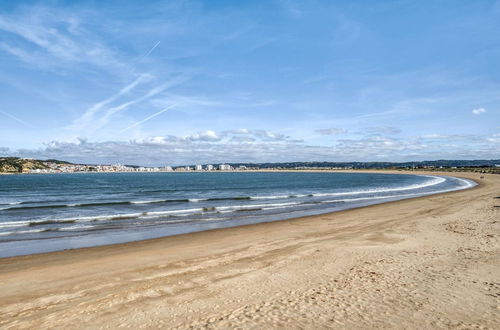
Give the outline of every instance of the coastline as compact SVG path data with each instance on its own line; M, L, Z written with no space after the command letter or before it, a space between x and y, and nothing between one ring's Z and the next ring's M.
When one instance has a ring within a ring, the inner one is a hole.
M457 299L466 293L451 289L448 298L461 305L441 315L443 320L433 318L426 314L430 307L424 305L426 287L412 286L408 272L414 275L439 280L438 272L429 273L427 268L415 267L412 255L435 268L439 268L436 262L448 257L443 266L467 268L462 261L476 258L473 252L481 254L478 260L489 256L476 283L483 283L497 294L500 288L491 277L498 273L498 222L491 223L492 217L500 211L492 207L500 184L500 176L486 174L484 180L479 180L480 173L458 173L399 171L356 171L362 172L447 175L476 180L478 186L468 189L395 201L326 214L180 235L135 242L0 259L0 326L21 328L114 327L124 324L131 328L208 326L213 327L302 327L307 328L336 327L406 327L419 327L417 319L408 319L410 311L431 317L427 327L452 327L455 321L465 322L471 315L464 307L472 308L472 320L488 327L499 326L498 309L493 296L476 294L475 306ZM476 235L469 236L462 228L468 220L467 215L476 218L482 229L494 232L483 235L489 243L481 243ZM378 306L367 295L367 291L386 300L382 307L401 312L380 318ZM393 266L399 262L403 268L412 265L404 275L384 274L384 267L398 272ZM459 274L446 274L455 285L466 284ZM476 247L459 252L460 246L476 243L484 250L484 257ZM408 288L395 291L384 285ZM409 300L414 299L416 305L405 305ZM356 289L365 299L355 296ZM469 259L457 260L465 255ZM392 299L399 294L401 299ZM445 282L442 289L451 282Z
M126 238L114 237L88 239L82 243L78 238L62 237L65 241L63 245L55 240L40 238L34 241L24 241L29 244L12 244L16 241L5 244L0 244L0 259L10 257L37 254L42 254L71 249L77 249L120 244L149 240L182 235L190 233L263 223L296 219L303 219L311 216L332 213L395 201L402 199L414 198L429 195L435 195L448 192L469 189L478 183L472 179L468 182L461 182L467 186L448 187L426 192L405 194L374 198L358 198L365 201L327 209L316 208L308 212L293 212L293 210L273 216L263 215L259 216L255 215L254 220L238 219L236 221L223 223L201 223L194 227L189 226L174 228L167 231L158 226L154 232L138 235L130 235ZM399 175L416 176L421 178L428 177L439 178L432 175L410 173L403 173L399 170L387 171L383 173L379 170L275 170L265 171L249 171L257 173L320 173L324 174L333 173L349 173L362 175L371 173L384 176ZM143 209L135 212L147 212L156 213L149 209ZM39 222L33 219L28 226L35 225ZM214 207L210 204L198 206L205 208ZM70 202L66 206L73 206L78 204ZM76 221L69 215L69 219L72 223ZM133 217L140 213L126 214ZM441 181L447 180L441 174ZM253 199L250 195L242 198ZM435 181L428 185L436 185ZM148 204L141 200L140 204ZM193 200L198 203L198 198ZM41 224L46 220L42 219ZM206 200L201 197L201 201ZM105 216L114 216L110 214Z

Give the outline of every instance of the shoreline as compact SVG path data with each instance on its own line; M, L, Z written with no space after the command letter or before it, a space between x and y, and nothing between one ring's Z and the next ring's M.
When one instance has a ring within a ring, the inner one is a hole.
M423 172L427 173L431 172L435 174L442 173L448 173L459 174L463 173L476 174L500 174L482 170L479 167L477 171L471 171L471 168L467 168L450 169L452 168L432 169L421 168L411 169L403 168L399 169L393 168L355 169L333 169L329 168L301 169L275 169L271 168L236 170L238 169L228 170L203 170L199 171L195 170L185 171L113 171L106 172L90 171L65 172L43 173L28 173L18 172L14 173L8 172L0 172L0 175L47 175L70 174L125 174L136 173L140 174L167 173L242 173L248 172L250 173L259 172L267 173L286 172L290 172L294 173L301 172L339 172L354 173L365 172L374 173L391 172L398 173L402 172L406 174L413 174L418 175Z
M377 205L389 203L395 203L409 199L415 199L444 194L479 188L481 183L479 178L472 179L468 177L453 175L454 177L471 180L476 185L471 187L455 190L432 193L428 195L424 195L394 200L383 201L372 204L352 207L331 212L319 213L309 215L290 217L285 217L281 219L265 221L255 223L230 225L226 227L220 227L212 229L199 230L190 232L151 238L142 239L125 242L102 244L91 246L77 247L70 249L57 250L45 252L22 254L4 257L0 256L0 261L4 259L21 257L36 256L47 254L85 249L90 249L102 247L104 248L114 246L152 241L157 240L168 239L168 238L205 232L206 231L211 231L224 230L237 227L245 227L275 222L292 221L300 221L312 217L337 214L338 213L356 209L368 208ZM293 172L315 173L319 172L330 173L368 173L385 174L389 175L396 174L423 176L430 175L437 175L436 173L428 172L417 174L412 171L390 170L298 170L274 170L266 171L259 170L247 172L266 172L273 173L280 172L284 173ZM73 173L57 173L60 174L75 174ZM235 172L233 171L218 171L221 172ZM450 176L448 172L447 175L441 174L443 176ZM128 172L119 172L123 174Z
M129 328L172 327L269 327L284 326L312 328L331 327L409 327L418 328L424 314L432 321L427 327L453 325L425 314L428 308L438 308L444 320L466 322L465 318L492 328L500 323L494 297L476 293L482 290L462 278L480 270L477 283L487 282L493 293L498 289L491 278L498 274L498 225L490 222L498 211L493 208L500 184L500 177L486 174L484 180L478 180L480 173L427 173L475 179L478 185L472 188L383 203L331 213L285 220L226 228L141 241L0 259L0 326L21 328L116 327L123 323ZM446 298L456 302L455 311L449 311L425 291L437 285ZM468 227L479 226L493 232L478 237L468 235L465 224L470 216L478 219ZM448 290L449 281L437 284L444 275L461 288ZM478 306L470 306L468 300L453 300L462 295L461 290ZM397 313L379 318L381 306ZM490 242L468 250L458 251L482 240ZM417 283L413 291L403 290L405 283ZM455 270L439 276L439 269L445 266ZM380 307L373 303L367 293L379 298ZM402 306L394 304L416 300L416 305ZM420 306L421 296L433 303ZM409 311L425 313L419 316L409 316ZM459 285L466 284L476 291L465 290ZM464 271L468 264L478 269ZM427 267L436 268L438 272L429 273ZM427 266L415 265L421 259ZM468 259L456 259L466 253ZM406 297L414 291L419 296ZM97 313L90 319L88 313ZM406 272L398 273L398 267Z

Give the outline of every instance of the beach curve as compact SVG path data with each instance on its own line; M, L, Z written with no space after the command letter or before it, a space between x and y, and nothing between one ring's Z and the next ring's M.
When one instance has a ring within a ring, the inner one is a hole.
M500 291L493 275L498 274L498 212L496 195L500 184L499 176L487 175L481 181L476 174L462 174L467 178L476 180L481 184L472 189L393 202L317 216L196 233L138 242L29 256L0 259L0 326L21 328L116 327L121 325L131 328L172 327L186 328L255 327L268 328L395 327L472 327L477 325L493 328L499 324L496 294Z

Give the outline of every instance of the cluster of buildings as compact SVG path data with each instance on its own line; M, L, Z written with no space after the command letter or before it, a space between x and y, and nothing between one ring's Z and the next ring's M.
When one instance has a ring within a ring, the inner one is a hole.
M176 172L199 171L230 171L247 170L246 166L240 166L235 168L227 164L213 165L201 165L187 166L173 167L169 166L159 167L140 167L120 165L84 165L60 163L45 162L46 168L42 169L31 169L26 171L25 173L35 173L39 174L46 173L67 173L90 172L101 172L105 173L120 172Z
M189 166L185 166L173 168L169 166L163 167L165 168L160 168L160 171L174 171L178 172L193 171L231 171L246 170L248 169L244 166L234 167L230 165L226 164L212 165L209 164L204 166L202 165L194 165L193 167Z
M46 168L42 169L31 169L26 172L33 173L68 173L91 172L131 172L135 171L135 168L127 166L121 165L87 165L73 164L63 163L43 162Z

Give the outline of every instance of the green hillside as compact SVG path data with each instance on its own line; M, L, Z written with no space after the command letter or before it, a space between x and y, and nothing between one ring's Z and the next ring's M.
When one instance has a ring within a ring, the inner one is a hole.
M12 173L12 174L25 172L29 170L36 169L44 169L49 168L42 161L33 159L28 159L13 157L8 157L4 158L0 158L0 173Z

